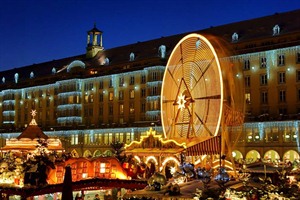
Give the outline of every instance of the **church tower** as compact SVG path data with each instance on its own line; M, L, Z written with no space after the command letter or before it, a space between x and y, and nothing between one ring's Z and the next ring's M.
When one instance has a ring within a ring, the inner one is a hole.
M103 50L104 49L102 45L102 31L101 31L96 28L96 24L94 24L94 28L88 31L87 32L87 39L86 56L87 58L91 58L95 56L98 52Z

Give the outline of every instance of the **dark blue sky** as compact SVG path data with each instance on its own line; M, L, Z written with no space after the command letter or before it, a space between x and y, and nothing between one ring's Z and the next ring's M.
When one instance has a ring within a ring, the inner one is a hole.
M230 23L288 11L300 9L300 0L180 0L68 0L0 0L0 71L52 60L83 54L85 53L86 41L86 31L92 28L94 23L97 23L97 28L103 31L103 46L107 49L128 44L145 41L175 34L204 29L212 26L216 26Z

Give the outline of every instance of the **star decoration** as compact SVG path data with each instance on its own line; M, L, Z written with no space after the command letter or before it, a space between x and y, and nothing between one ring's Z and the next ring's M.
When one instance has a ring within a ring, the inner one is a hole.
M36 115L37 111L36 110L32 110L31 113L32 117L34 118Z
M177 100L178 105L178 109L181 109L181 112L185 107L185 102L186 104L185 95L180 94L178 97L178 102Z

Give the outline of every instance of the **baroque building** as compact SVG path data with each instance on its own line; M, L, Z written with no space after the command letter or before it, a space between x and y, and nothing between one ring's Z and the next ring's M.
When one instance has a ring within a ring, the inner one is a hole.
M113 154L110 150L110 144L117 141L129 144L133 141L139 141L142 136L146 136L150 126L159 134L163 134L161 125L160 96L163 77L168 58L178 41L189 33L185 33L109 49L105 49L103 33L94 26L87 34L87 45L85 54L22 67L0 72L0 108L1 146L5 146L6 139L13 138L20 134L30 121L30 110L37 110L36 120L46 134L52 137L58 137L62 142L64 149L77 155L87 157ZM251 162L256 159L265 158L273 160L280 159L299 159L300 66L300 10L293 11L209 28L192 32L212 36L223 44L225 50L231 53L225 58L230 61L232 67L240 68L242 72L235 75L236 79L243 79L244 85L244 93L235 95L243 95L245 99L245 121L243 126L231 127L229 132L233 142L234 155L236 159L247 159Z

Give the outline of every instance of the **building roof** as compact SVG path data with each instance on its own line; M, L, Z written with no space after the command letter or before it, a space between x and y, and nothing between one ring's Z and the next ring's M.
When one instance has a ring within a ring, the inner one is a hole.
M97 76L102 75L106 75L123 72L125 66L131 66L125 68L127 71L139 69L142 69L148 66L165 65L170 54L177 43L186 35L193 32L202 34L206 36L212 36L218 38L217 42L221 41L230 49L233 54L247 53L283 47L300 44L300 38L290 36L296 33L300 33L300 9L283 13L278 13L268 16L209 28L155 39L109 49L100 52L96 57L89 59L86 58L85 54L70 57L22 67L0 72L0 79L5 76L5 84L0 84L0 90L23 87L28 87L36 85L44 85L55 82L62 79L81 78L93 76L89 72L90 69L98 70ZM82 61L86 65L85 69L75 76L66 70L67 66L76 60ZM161 45L166 45L166 59L159 58L158 50ZM105 55L109 60L109 65L104 65L99 62L100 55ZM273 36L273 29L276 24L280 27L280 34ZM14 77L15 73L19 73L19 84L14 84ZM238 33L238 41L232 43L232 37L233 33ZM135 61L129 61L129 56L131 52L135 54ZM61 71L55 74L51 73L53 68ZM34 72L35 78L31 79L29 73ZM96 27L90 31L100 31ZM268 40L264 42L260 40Z
M42 131L38 125L30 125L25 128L25 130L16 138L19 140L23 138L28 138L32 140L40 138L47 139L48 139L48 136Z

